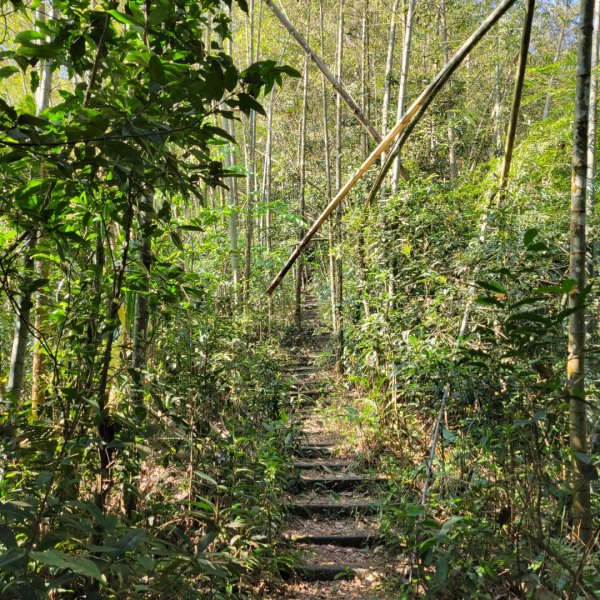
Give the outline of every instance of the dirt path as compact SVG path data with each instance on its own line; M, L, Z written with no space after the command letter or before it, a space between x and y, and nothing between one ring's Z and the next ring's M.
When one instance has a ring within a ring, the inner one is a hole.
M377 524L381 478L364 467L360 445L349 448L349 436L340 430L339 423L326 415L335 380L329 368L318 365L319 352L327 342L327 336L321 333L315 303L308 303L304 313L306 335L290 351L290 362L285 369L292 379L295 408L294 416L303 432L301 443L294 457L296 478L291 486L285 535L301 553L302 561L289 582L271 598L302 599L386 599L391 597L383 591L382 584L393 569L383 550Z

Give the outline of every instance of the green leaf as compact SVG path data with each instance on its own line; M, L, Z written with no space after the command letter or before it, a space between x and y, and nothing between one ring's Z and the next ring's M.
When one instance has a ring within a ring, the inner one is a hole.
M455 516L446 520L438 533L439 536L447 536L454 527L455 525L464 520L464 516Z
M120 553L124 553L133 549L139 545L145 538L146 534L145 530L141 529L135 529L127 532L120 541L118 546L118 550Z
M151 26L155 26L160 24L164 22L169 15L170 11L171 11L170 2L163 0L158 2L156 6L152 8L148 21Z
M69 49L69 55L73 63L77 63L79 61L84 57L86 49L86 43L85 36L81 35L75 38Z
M291 77L297 78L301 78L301 73L299 71L292 67L288 65L284 65L277 67L277 70L282 73L284 73Z
M201 479L215 486L218 486L218 482L214 479L208 475L200 471L194 471L194 474Z
M548 318L536 312L532 311L524 311L512 314L508 319L508 321L528 321L546 324L548 323Z
M239 107L241 111L247 114L252 110L266 117L266 113L263 107L253 97L246 93L243 92L238 94Z
M106 12L110 15L116 20L133 28L139 31L143 31L144 26L144 22L139 22L131 15L126 14L119 11L115 9L111 9Z
M442 428L442 433L444 440L444 446L451 445L456 439L456 435L451 431L444 426Z
M184 250L184 246L180 236L178 232L173 230L169 234L172 241L176 248L182 251Z
M580 461L585 464L591 464L592 460L590 455L582 452L574 452L575 457Z
M445 554L438 557L436 564L436 578L438 581L443 583L447 580L449 563L448 562L448 558Z
M24 549L20 548L12 548L7 552L0 555L0 569L5 571L6 567L11 564L21 560L25 554Z
M212 137L220 137L229 141L233 143L237 143L236 142L235 138L228 133L228 132L221 128L211 125L204 125L202 130Z
M200 226L196 225L180 225L179 228L180 229L184 231L192 231L201 232L205 231L205 227Z
M28 58L55 59L59 52L59 47L53 43L43 43L45 44L27 45L21 46L17 49L16 54L23 57Z
M496 298L491 296L480 296L482 297L477 297L476 302L477 304L484 305L491 305L501 307L505 306L504 305L504 303L500 301Z
M17 67L13 66L7 66L0 68L0 78L3 79L7 78L14 74L18 72L19 70Z
M218 531L214 531L208 533L201 538L198 543L197 550L198 553L203 553L208 547L218 536Z
M42 552L30 552L30 558L35 561L47 566L67 570L71 572L103 582L105 579L99 570L97 565L90 560L82 557L72 556L56 549L50 549Z
M547 250L547 245L543 242L537 242L527 246L527 251L533 252L537 252Z
M161 59L156 55L152 54L150 58L149 65L149 70L151 81L164 85L166 83L165 72L162 63Z
M410 517L415 517L419 516L423 514L424 510L423 506L419 504L415 504L411 505L408 505L408 507L406 510L406 515Z
M507 290L499 283L494 281L475 281L478 286L490 291L496 292L504 295L508 294Z
M557 284L538 287L537 291L541 293L546 293L567 294L573 290L577 285L577 281L570 279L566 279L561 282Z
M525 246L530 246L539 233L539 230L536 228L531 228L526 231L523 237L523 242Z
M13 548L17 548L17 542L15 534L13 530L9 527L5 525L0 525L0 541L5 547L9 549Z
M37 30L27 30L21 32L15 36L14 41L20 44L30 44L41 40L45 40L45 35Z

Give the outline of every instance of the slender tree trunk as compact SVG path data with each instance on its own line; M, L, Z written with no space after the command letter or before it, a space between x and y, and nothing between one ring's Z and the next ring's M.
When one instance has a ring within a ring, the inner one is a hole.
M597 128L597 101L598 79L596 70L600 62L599 58L600 50L600 0L595 0L594 13L593 47L592 62L592 76L590 84L590 108L588 134L588 167L586 184L587 202L587 211L590 219L587 223L593 222L593 216L595 212L596 150ZM595 265L598 255L598 249L597 230L588 225L588 262L587 273L589 278L595 278L596 269ZM596 314L598 302L596 292L591 303L591 310L588 311L587 328L588 344L593 345L597 343L597 321ZM591 454L600 454L600 419L596 419L591 438L590 449ZM591 358L597 368L597 359Z
M272 221L273 217L271 209L272 195L272 157L273 135L273 118L275 90L272 90L270 97L267 118L267 136L265 158L265 187L264 194L267 207L265 215L265 243L268 257L270 257L272 250ZM273 320L273 300L270 296L268 299L268 330L270 333Z
M562 24L557 43L556 51L554 57L554 64L558 63L561 55L563 43L568 21L565 18ZM543 111L542 119L546 119L550 113L552 97L552 90L554 86L555 75L553 74L550 79L549 84L549 89L547 93Z
M303 77L303 101L299 137L298 160L299 182L299 216L302 222L304 222L305 216L306 169L306 138L307 124L308 102L308 83L310 58L308 54L305 57ZM298 330L300 330L302 323L302 297L303 275L303 261L299 261L297 267L297 273L295 293L295 319ZM310 31L310 19L311 3L309 0L307 10L307 39ZM304 225L301 225L299 233L299 240L303 239L305 231Z
M570 446L572 453L572 466L571 483L573 499L573 529L577 538L585 545L591 541L593 533L590 503L590 479L587 467L587 432L585 386L585 365L584 360L586 336L585 319L585 308L582 296L586 283L586 188L590 91L594 0L581 0L576 87L575 96L571 209L570 276L577 284L569 295L569 306L574 312L569 316L567 370L567 388L569 396L569 422Z
M135 293L134 315L132 345L131 382L131 407L135 416L140 422L144 420L147 412L144 403L145 374L147 366L147 359L149 339L148 333L150 316L148 296L150 292L150 281L152 261L152 249L149 228L152 224L149 210L142 210L141 206L137 209L138 221L139 252L138 261L143 272L138 284L140 288ZM134 464L130 465L127 472L128 484L124 486L123 495L123 506L127 518L131 519L136 508L138 493L135 481L139 471L139 455L135 449L133 455ZM149 209L153 209L153 199L150 195L147 200L142 198L142 204L146 204ZM121 324L123 330L126 324Z
M38 409L44 402L47 383L47 360L39 343L33 347L31 408L34 418L38 413ZM50 61L42 61L40 68L40 80L38 89L36 93L36 105L38 114L44 111L50 104L52 85L52 74ZM35 304L35 316L34 329L37 335L41 335L42 330L47 320L47 305L48 299L46 294L41 290L36 293ZM42 22L46 21L47 16L56 18L56 12L51 0L46 0L36 12L36 18ZM36 261L35 269L38 277L43 280L47 280L49 272L48 262L42 259ZM45 175L42 167L41 176Z
M32 284L34 264L31 255L36 242L37 233L33 232L29 237L27 243L23 245L24 255L21 288L21 292L15 300L15 308L16 312L11 356L8 380L6 388L7 397L10 403L15 406L19 404L24 384L25 374L25 359L29 334L29 328L32 304Z
M47 277L47 262L42 260L34 261L26 255L24 262L24 277L21 292L16 301L17 313L15 319L15 324L8 382L6 390L12 402L19 403L24 385L25 371L25 360L29 334L29 327L33 302L31 287L34 269L43 278ZM38 343L33 350L32 379L32 414L36 417L38 407L43 398L45 386L44 382L46 369L45 357L41 351L41 347ZM46 109L50 103L52 84L51 62L43 59L40 63L39 74L40 79L35 99L36 103L36 111L38 115ZM46 320L46 313L45 309L46 301L44 294L41 290L36 294L35 303L35 318L34 329L39 335ZM45 0L35 11L35 21L44 24L49 17L54 19L54 10L52 0ZM38 232L32 232L28 246L31 252L38 238ZM40 171L40 177L44 176L43 166Z
M391 94L391 88L396 32L396 19L400 0L394 0L391 13L388 40L385 71L384 88L382 108L382 125L381 129L383 137L387 133L389 120L389 109Z
M335 264L336 293L335 310L335 316L337 340L336 347L336 361L338 369L342 369L343 335L342 308L343 302L343 266L341 254L342 234L342 223L343 209L341 204L337 209L335 224L335 238L338 248ZM335 179L336 189L340 189L342 182L342 125L341 98L338 94L336 98L335 112L336 118L335 141ZM342 80L342 73L344 42L344 32L345 0L339 0L339 11L337 41L336 74L338 81Z
M596 145L598 78L595 71L599 63L600 25L600 0L595 0L594 9L594 25L592 45L592 76L590 82L590 95L589 106L587 164L586 189L587 199L586 210L590 220L587 225L588 249L589 247L587 273L590 278L595 278L595 261L597 256L596 247L597 241L595 233L590 224L595 211ZM595 336L595 310L591 310L588 319L588 332L590 336Z
M270 96L267 117L267 134L265 154L265 162L264 164L265 174L264 197L267 205L265 219L265 243L268 252L272 251L271 225L272 215L270 205L272 201L272 168L273 124L274 101L275 91L273 90Z
M248 308L250 296L250 282L251 272L252 250L254 231L254 203L256 192L256 111L251 111L248 120L248 152L247 169L249 172L247 190L246 235L243 293L244 299L244 309ZM249 11L250 18L248 28L248 65L255 61L255 51L258 55L258 48L255 49L254 37L255 33L254 19L255 9L255 4L254 0L250 0Z
M454 111L450 109L447 111L448 129L447 133L448 139L448 156L450 179L453 180L457 178L458 174L458 168L456 152L456 135L452 123L454 116ZM445 0L440 0L440 19L441 31L444 59L446 65L450 58L446 13L446 4Z
M243 307L243 292L241 284L239 261L238 228L238 181L237 177L230 177L227 182L229 189L229 207L228 228L231 257L232 281L234 292L234 301L236 309L239 310ZM229 168L236 168L236 148L235 144L230 144L226 161ZM223 128L233 137L235 132L233 121L223 119Z
M529 50L532 26L535 7L535 0L527 0L526 7L525 23L523 29L515 82L511 107L510 118L506 136L504 152L499 184L500 196L499 201L502 202L502 197L507 183L511 165L518 122L524 82Z
M369 100L368 77L369 63L368 65L369 49L369 24L368 15L369 5L368 0L365 0L364 10L362 20L362 33L361 62L361 108L368 120L369 118ZM364 156L368 156L369 146L369 141L367 133L363 131L361 137L362 147Z
M499 30L495 36L496 48L495 75L494 82L494 105L492 113L493 123L493 156L498 157L502 155L502 104L501 81L501 76L499 56L499 46L500 34Z
M131 198L133 191L129 191L129 203L123 227L123 240L120 264L115 275L115 281L113 287L113 296L111 300L107 322L109 328L107 332L106 343L100 361L100 370L97 393L98 414L98 434L99 440L98 449L100 468L97 477L95 493L95 503L98 510L104 513L106 506L106 498L114 483L113 476L116 451L112 445L116 434L114 418L108 404L108 387L111 359L113 354L114 334L118 320L118 314L121 303L121 295L126 271L129 261L133 208ZM101 542L103 535L102 525L99 525L92 541L97 544Z
M152 249L148 230L152 223L148 210L138 210L139 228L139 255L138 260L143 271L140 280L140 289L136 292L135 297L132 349L132 376L133 382L131 398L133 410L140 416L145 416L144 403L144 391L143 380L146 367L148 338L149 314L148 296L150 289L151 255ZM143 200L151 209L153 204L152 197L147 200Z
M239 261L238 228L238 181L237 177L231 177L226 181L229 188L229 206L228 229L231 257L232 281L234 296L234 304L236 309L239 310L243 307L243 292L241 284ZM237 163L236 156L236 144L230 144L228 150L225 162L227 167L231 169L235 168ZM235 133L234 120L222 117L222 127L231 137L235 137ZM227 55L233 56L233 45L230 37L226 41Z
M326 181L327 204L331 201L332 195L332 179L330 153L329 120L327 90L327 80L323 73L322 80L322 104L324 141L324 158ZM337 327L336 318L336 288L337 284L335 276L335 258L334 249L335 245L333 225L330 221L328 224L328 247L329 251L328 256L329 260L328 262L332 329L335 333ZM319 1L319 23L320 45L321 55L324 55L325 46L324 29L324 21L323 0Z
M397 122L404 116L407 94L408 74L410 61L412 38L416 0L409 0L407 12L405 16L404 38L402 55L397 108ZM394 163L392 178L392 193L396 193L400 176L400 160L399 156Z

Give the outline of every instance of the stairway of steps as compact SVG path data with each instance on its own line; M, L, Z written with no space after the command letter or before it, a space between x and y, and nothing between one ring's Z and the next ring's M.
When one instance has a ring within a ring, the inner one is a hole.
M329 339L322 333L315 301L308 300L303 313L304 337L296 343L289 354L293 357L283 370L292 381L291 398L294 416L303 432L301 442L294 455L295 477L290 483L286 525L284 532L292 547L300 552L301 562L289 576L289 581L276 598L299 599L388 599L379 585L391 571L384 552L377 524L380 491L383 478L366 470L362 463L359 450L344 451L346 438L321 416L333 389L333 377L328 369L318 366L317 359Z

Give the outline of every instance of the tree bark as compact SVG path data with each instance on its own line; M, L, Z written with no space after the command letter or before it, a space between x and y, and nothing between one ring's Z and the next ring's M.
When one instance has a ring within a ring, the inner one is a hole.
M542 116L542 119L545 119L549 116L551 107L552 96L551 92L554 85L555 75L553 74L550 79L549 84L549 89L547 93ZM558 63L562 51L562 47L567 26L567 18L563 22L558 38L556 51L554 57L554 64Z
M24 273L23 286L19 296L16 300L17 315L16 314L8 382L6 391L11 401L16 403L20 401L24 384L25 372L25 359L29 335L31 312L34 303L31 286L35 269L43 279L47 272L47 265L44 260L34 261L26 255L24 262ZM45 357L38 343L33 350L32 377L32 415L37 416L37 407L42 402L45 386L44 382L46 369ZM52 79L51 62L47 60L41 60L39 70L39 83L35 98L37 115L41 113L49 106L52 86ZM35 316L34 331L40 333L46 318L46 313L44 309L46 302L43 291L36 293L35 304ZM55 14L52 0L46 0L35 10L35 21L45 25L48 17L54 18ZM31 251L37 240L38 232L32 232L28 246ZM44 177L44 170L41 166L40 177Z
M6 388L7 397L10 403L16 406L20 401L25 379L25 359L29 335L29 331L32 303L32 284L34 263L30 255L36 242L37 233L33 232L29 237L28 243L24 247L25 257L23 261L22 281L20 294L15 300L15 318L13 340L10 363L8 380Z
M598 78L595 71L599 63L600 25L600 0L595 0L594 9L594 15L591 65L592 75L590 82L590 95L589 106L587 164L586 187L587 200L586 205L587 214L590 219L595 213L596 143L597 115L597 100ZM587 273L589 278L595 278L595 262L597 255L597 236L588 221L587 225L588 243L589 247ZM588 333L590 337L595 335L595 310L590 310L588 317Z
M324 74L322 76L322 105L324 137L323 141L324 145L324 157L326 181L326 204L331 203L332 193L332 179L330 153L329 120L328 110L327 87L326 78ZM335 259L334 249L335 245L333 227L331 222L329 222L328 233L328 241L329 259L328 263L330 292L330 301L332 325L332 329L335 333L336 327L336 306L335 302L336 296ZM322 56L325 50L324 29L324 21L323 0L319 1L319 17L320 47Z
M303 77L303 99L301 120L300 124L298 158L299 184L299 216L303 224L305 218L306 166L306 137L308 105L308 86L309 66L310 58L308 54L305 57ZM297 266L295 294L295 319L298 330L300 330L302 323L302 300L303 266L302 261L299 261ZM309 0L307 10L307 39L310 29L310 20L311 2ZM304 224L299 229L299 241L304 237Z
M502 201L502 197L507 183L511 165L517 128L528 57L531 35L535 5L535 0L527 0L525 18L525 22L522 33L519 57L511 107L509 123L506 136L504 153L500 176L499 187L500 195L499 200Z
M243 293L240 278L238 234L238 181L237 177L231 177L227 179L227 184L229 188L229 206L228 229L231 258L232 281L234 297L234 304L236 309L239 310L243 307ZM225 161L226 165L229 169L235 169L237 163L236 156L236 145L230 143ZM222 127L231 137L235 137L234 120L222 117ZM232 57L233 49L232 41L229 37L226 42L228 55Z
M245 309L249 307L251 272L252 250L254 231L254 201L256 193L256 111L251 111L248 120L248 136L249 140L247 169L249 173L248 177L247 192L246 225L246 235L243 290L243 300ZM259 49L254 43L255 28L254 25L254 0L250 0L250 5L249 9L250 19L248 29L248 64L251 65L258 56Z
M391 89L393 62L396 33L396 17L398 10L400 0L394 0L390 20L386 61L384 85L384 90L382 108L382 127L381 125L382 137L388 132L389 109L391 94Z
M590 84L590 108L588 134L588 166L586 186L587 200L587 213L591 218L595 212L595 189L596 171L595 166L596 156L597 120L597 98L598 78L595 73L599 63L600 45L600 0L595 0L594 11L593 51L592 60L592 78ZM595 264L598 254L598 248L597 231L588 226L588 262L587 273L589 278L594 278L597 270ZM590 303L592 307L588 312L587 326L588 342L593 345L597 340L597 320L596 316L597 304L597 293L594 293L594 302ZM600 454L600 419L596 419L590 442L590 453L595 454ZM598 361L593 359L596 367Z
M408 74L409 68L412 37L416 0L409 0L408 8L405 17L404 39L402 55L397 108L397 121L401 120L404 114L407 94ZM394 166L392 177L392 193L396 193L398 186L400 175L400 169L401 165L399 157L397 157Z
M501 79L500 64L498 56L499 52L499 42L500 36L498 31L496 38L496 58L495 67L494 90L494 105L492 113L493 125L493 151L492 156L498 157L502 155L502 100Z
M272 157L273 135L273 123L274 103L275 91L273 90L270 95L267 117L267 135L264 162L265 176L264 195L267 206L265 217L265 243L267 251L271 252L272 248L271 229L271 225L272 215L270 205L272 201Z
M334 231L334 238L337 243L337 253L335 264L336 296L335 300L336 342L336 362L339 371L341 369L343 349L343 328L342 317L343 295L343 264L341 254L341 245L343 240L342 231L343 208L340 202L337 208ZM342 182L342 128L341 97L339 94L336 98L335 159L335 177L336 189L340 189ZM336 77L341 81L342 75L344 42L344 34L345 0L339 0L339 10L337 40Z
M458 177L458 168L456 152L456 134L452 123L454 116L454 110L448 110L447 113L448 128L447 132L448 142L448 161L449 165L450 179L453 180ZM440 0L440 11L441 31L444 59L446 65L450 58L448 37L446 13L446 4L445 0Z
M364 10L362 20L362 33L361 62L361 108L367 119L370 119L369 87L368 86L368 73L369 67L368 63L369 51L369 30L368 7L368 0L365 0ZM367 133L363 131L361 138L363 152L363 156L368 155L369 145L369 141Z
M587 436L584 353L586 339L584 293L586 283L586 182L587 172L589 112L593 26L594 0L581 0L580 21L578 37L578 51L574 117L571 214L570 255L569 278L578 283L569 294L569 306L573 311L569 318L568 332L567 387L569 398L569 432L572 463L571 485L573 504L573 529L577 538L586 545L593 537L593 527L590 505L590 481L587 462Z

